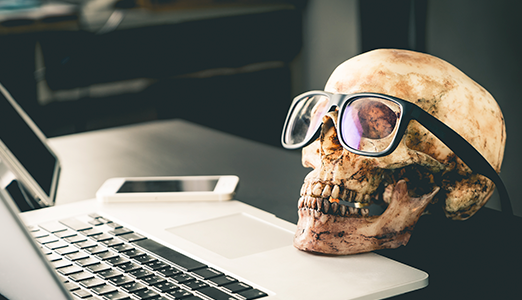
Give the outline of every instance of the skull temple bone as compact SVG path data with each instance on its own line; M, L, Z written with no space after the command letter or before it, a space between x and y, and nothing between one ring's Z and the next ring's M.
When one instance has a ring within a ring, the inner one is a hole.
M331 111L324 117L320 137L302 150L302 162L304 166L313 168L304 181L298 206L299 219L293 245L303 251L336 255L352 254L397 247L407 244L416 223L421 215L429 211L443 211L449 219L464 220L470 217L486 203L496 187L489 179L472 171L446 146L424 127L415 121L410 123L397 149L388 156L375 158L356 155L343 148L338 141L336 131L337 111ZM456 131L477 149L499 173L502 162L506 138L504 118L496 101L485 89L449 63L430 55L406 50L380 49L362 54L346 61L336 68L327 82L325 91L346 94L361 92L373 92L391 95L414 103Z

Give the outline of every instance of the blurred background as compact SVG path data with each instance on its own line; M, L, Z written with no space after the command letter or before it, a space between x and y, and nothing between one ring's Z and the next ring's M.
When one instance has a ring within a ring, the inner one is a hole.
M496 99L504 113L508 137L501 175L510 193L515 214L522 217L522 192L517 189L522 160L517 154L522 145L522 110L518 87L522 82L522 22L518 16L522 2L503 0L238 0L0 0L0 80L48 137L57 136L161 119L180 118L279 148L280 131L290 102L295 95L311 89L322 89L334 68L348 58L375 48L398 48L430 53L453 64L488 90ZM499 209L499 199L495 196L486 206Z

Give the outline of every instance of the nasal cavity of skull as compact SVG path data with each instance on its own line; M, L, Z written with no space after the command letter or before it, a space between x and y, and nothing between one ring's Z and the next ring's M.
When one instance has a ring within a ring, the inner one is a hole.
M342 149L342 147L337 136L336 127L333 120L330 117L325 119L323 125L320 140L321 138L321 147L325 155L329 155Z

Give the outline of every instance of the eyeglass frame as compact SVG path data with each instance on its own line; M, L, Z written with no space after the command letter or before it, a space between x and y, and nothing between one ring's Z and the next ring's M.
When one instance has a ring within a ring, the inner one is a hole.
M502 211L511 215L513 214L510 200L506 187L499 175L491 165L469 142L451 128L424 110L414 103L389 95L378 93L367 92L348 94L337 94L324 91L315 90L301 94L294 98L288 112L284 125L281 140L283 147L287 149L297 149L302 148L312 143L319 137L323 123L322 119L326 113L333 111L337 108L339 111L339 117L335 126L340 143L344 148L353 153L358 155L370 157L382 157L390 154L398 147L411 120L415 120L434 135L449 148L472 170L492 180L496 187L499 193ZM366 97L375 97L393 102L400 106L401 110L398 122L399 126L394 134L393 140L387 148L379 152L372 152L362 151L349 146L345 143L340 126L344 111L353 101ZM326 96L329 100L329 108L321 118L313 135L299 143L295 145L290 145L285 142L285 136L288 129L289 120L298 103L303 99L312 96Z

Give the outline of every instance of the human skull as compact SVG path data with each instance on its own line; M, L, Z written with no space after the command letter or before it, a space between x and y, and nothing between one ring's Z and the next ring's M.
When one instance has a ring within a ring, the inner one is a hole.
M302 251L339 255L367 252L379 249L394 248L407 244L418 218L428 211L444 211L446 217L456 220L466 220L485 204L492 194L495 186L489 179L472 171L443 143L415 120L410 123L397 149L388 156L375 158L356 155L343 148L339 143L336 132L337 111L332 111L324 117L320 137L302 151L302 165L315 169L305 177L298 206L299 219L293 245ZM362 54L344 62L335 69L326 84L325 92L348 94L362 92L371 92L391 95L414 103L456 131L477 149L499 173L503 157L506 137L503 115L496 101L485 89L449 63L430 55L406 50L378 49ZM374 207L382 210L373 215Z

